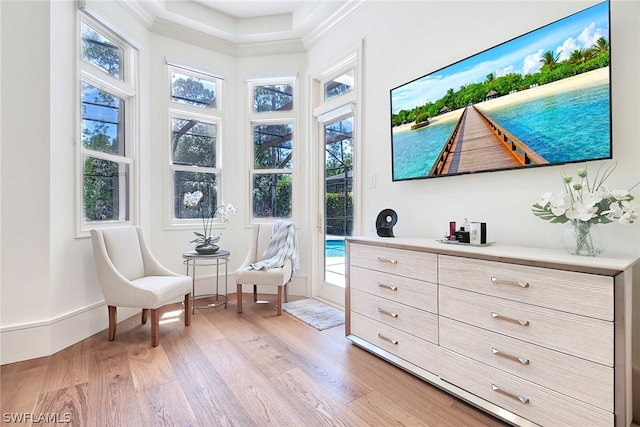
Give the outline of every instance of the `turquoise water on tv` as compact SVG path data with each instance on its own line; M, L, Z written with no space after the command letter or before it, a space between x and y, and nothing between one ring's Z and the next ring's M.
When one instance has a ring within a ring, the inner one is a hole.
M495 121L551 163L575 162L593 158L605 158L610 156L610 118L609 83L603 83L520 102L486 111ZM393 148L394 166L394 179L408 179L425 176L429 172L455 125L455 121L448 123L430 125L419 130L402 132L394 134ZM482 110L482 103L476 105Z
M435 123L417 130L400 132L393 135L393 169L394 179L407 179L427 176L440 152L454 129L457 122L455 119L444 123Z

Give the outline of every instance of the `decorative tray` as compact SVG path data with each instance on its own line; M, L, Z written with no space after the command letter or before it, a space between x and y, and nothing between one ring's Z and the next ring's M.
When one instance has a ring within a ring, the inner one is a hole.
M466 243L460 242L456 240L451 240L437 239L436 241L440 242L440 243L457 245L468 246L479 246L477 247L485 246L489 246L494 244L497 242L489 242L481 244L476 244Z

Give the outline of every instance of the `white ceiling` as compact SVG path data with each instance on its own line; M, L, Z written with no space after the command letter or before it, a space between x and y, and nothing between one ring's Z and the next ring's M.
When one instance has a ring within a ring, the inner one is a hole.
M227 49L237 49L243 46L259 44L278 44L280 50L297 50L310 44L316 39L350 16L371 0L183 0L118 0L153 31L159 34L179 38L198 38L194 33L214 38L226 45Z
M292 14L298 9L302 9L305 4L312 5L316 5L322 1L311 1L313 0L302 1L286 0L282 1L260 0L249 1L237 0L193 0L197 3L199 3L211 9L216 10L236 18L250 18L281 14Z

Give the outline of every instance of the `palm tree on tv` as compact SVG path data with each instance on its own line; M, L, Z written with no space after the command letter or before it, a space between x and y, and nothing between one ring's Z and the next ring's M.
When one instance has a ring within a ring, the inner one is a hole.
M548 69L549 72L553 71L554 68L557 63L560 56L560 52L557 54L555 56L553 52L549 50L544 53L542 59L539 61L543 63L542 67Z
M609 52L610 46L608 42L604 37L601 37L592 45L591 49L593 53L594 56Z

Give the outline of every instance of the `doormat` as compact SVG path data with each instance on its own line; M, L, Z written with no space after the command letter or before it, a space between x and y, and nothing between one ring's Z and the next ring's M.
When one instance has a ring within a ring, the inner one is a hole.
M285 303L283 305L283 310L289 314L295 317L320 331L341 325L345 323L345 319L344 312L331 306L311 298Z

